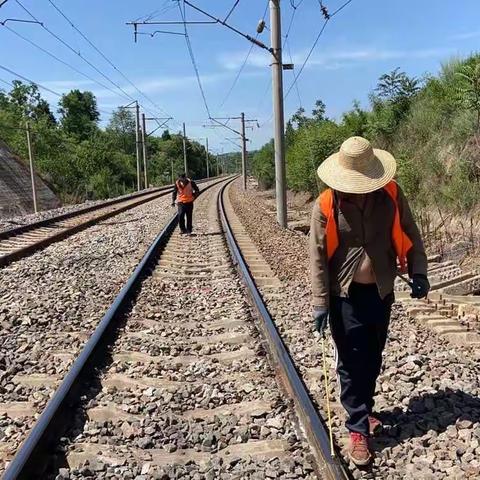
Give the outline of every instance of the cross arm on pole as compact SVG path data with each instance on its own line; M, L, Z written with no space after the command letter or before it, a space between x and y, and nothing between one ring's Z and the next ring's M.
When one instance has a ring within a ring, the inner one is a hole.
M220 126L225 128L241 136L242 134L242 133L232 128L225 123L223 123L218 120L214 118L210 118L210 120L214 122ZM216 125L212 125L211 127L216 127Z
M143 32L137 32L137 35L142 35L149 36L153 38L156 34L168 34L172 35L185 36L185 34L181 32L176 32L160 30L157 30L151 33Z
M173 119L173 117L146 117L145 120L150 121L156 121L158 125L154 130L149 133L145 135L150 136L157 131L166 125L169 121ZM164 122L160 124L160 121Z
M25 23L34 24L40 25L43 26L43 23L38 21L30 20L19 19L13 18L8 18L3 21L0 22L0 25L4 26L7 22ZM0 6L1 8L1 4Z
M196 6L187 0L184 0L184 3L191 7L193 9L213 20L217 23L221 24L246 39L263 49L264 49L272 53L272 50L268 47L262 42L251 36L242 32L219 18L215 17L202 9Z

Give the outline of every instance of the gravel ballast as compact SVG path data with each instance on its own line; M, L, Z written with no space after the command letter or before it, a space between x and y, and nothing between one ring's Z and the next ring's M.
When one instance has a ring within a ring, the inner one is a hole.
M350 465L355 478L413 479L459 479L480 477L480 373L477 354L471 347L453 346L407 316L401 305L395 305L392 315L389 338L384 355L384 367L377 386L376 408L385 424L385 432L371 442L375 454L375 462L371 469L359 470ZM324 381L322 373L322 358L319 340L314 336L311 318L311 291L308 267L308 238L301 233L280 229L275 219L254 191L243 192L237 181L230 197L235 210L255 244L283 284L277 297L268 301L269 308L322 414L326 417ZM344 413L338 402L338 391L330 347L329 358L331 384L329 393L334 412L334 434L337 442L342 448L347 433L343 425Z
M169 195L118 215L10 265L0 270L0 322L2 329L0 336L0 407L16 402L30 402L33 408L27 410L25 419L0 413L1 437L0 443L7 459L17 448L32 424L35 412L39 412L87 339L155 237L175 211L170 205L171 199Z
M252 318L242 283L233 267L219 225L216 200L219 187L214 187L202 195L195 205L194 220L195 236L187 237L174 233L151 276L143 281L141 290L112 349L112 362L100 376L101 387L89 395L78 416L78 423L67 435L62 448L70 468L60 470L55 479L112 478L208 480L227 479L315 479L309 449L297 433L295 418L289 402L278 385Z

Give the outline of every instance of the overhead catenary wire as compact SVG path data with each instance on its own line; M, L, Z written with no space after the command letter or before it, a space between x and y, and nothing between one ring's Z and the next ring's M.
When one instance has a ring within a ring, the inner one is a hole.
M283 98L286 99L297 82L315 49L328 24L335 15L336 15L354 0L348 0L344 3L332 13L326 15L322 12L325 16L324 22L316 38L305 59L298 73L296 74L292 83ZM323 3L319 2L322 7L323 7Z
M1 69L9 73L14 76L19 78L48 92L58 97L62 97L62 94L61 94L30 79L2 65L0 65L0 69Z
M28 83L48 92L60 98L64 95L51 89L22 75L0 64L0 69L5 71L13 76L22 80ZM101 113L108 115L112 115L113 112L100 109L96 109ZM13 86L13 82L8 85ZM9 82L3 81L5 84Z
M137 85L133 82L105 55L103 51L98 48L73 22L52 0L48 0L49 2L55 9L70 25L102 58L128 83L144 98L154 107L161 112L169 116L171 116L147 95L137 87Z
M235 0L235 2L233 6L231 8L224 20L225 23L230 17L238 5L240 1L241 0Z
M26 42L30 44L55 60L60 63L66 66L72 70L85 78L107 90L111 91L116 94L117 93L110 89L111 88L97 80L85 73L75 67L44 48L28 38L24 36L10 27L4 25L4 27L12 33Z
M327 15L322 9L322 13L325 19L316 38L305 59L298 73L294 77L293 81L284 95L284 100L286 100L294 87L298 84L298 80L304 70L314 51L328 24L332 19L335 16L351 3L354 0L348 0L333 12L330 15L327 11ZM269 123L273 117L273 113L266 122L262 123L262 127ZM318 1L321 7L325 8L320 0Z
M195 74L200 91L209 119L212 117L208 104L201 80L198 67L195 58L190 38L188 32L186 20L185 5L184 5L183 11L179 0L178 5L179 9L182 19L184 27L185 37L187 47Z
M155 18L175 8L176 8L174 4L175 3L170 0L165 0L162 7L146 15L141 16L137 18L134 22L146 21L150 21Z
M233 91L243 71L247 64L251 54L256 44L252 43L242 64L234 79L234 80L229 90L218 108L221 109L225 105ZM264 21L267 13L270 0L267 0L266 6L264 12L262 19ZM257 32L256 38L258 39L259 34Z
M84 56L80 52L76 51L73 47L45 25L44 23L39 20L18 0L15 2L32 18L38 22L41 27L73 53L80 58L86 63L94 70L103 77L117 89L122 93L120 94L109 88L109 90L119 96L129 100L133 100L133 97L129 94L120 86L116 82L111 79L97 67Z
M72 46L51 30L42 22L37 18L18 0L16 0L16 3L34 20L46 31L76 55L82 59L86 63L110 83L121 93L117 92L108 86L108 90L118 96L128 100L136 100L119 85L104 73L84 56L79 52L76 51ZM141 107L148 111L144 106Z
M13 86L12 82L5 80L1 78L0 77L0 82L2 82L2 83L7 85L11 87L12 86Z
M292 8L292 12L284 38L282 49L285 49L286 46L289 46L288 40L296 17L297 10L303 2L303 0L301 0L296 6L292 0L290 2ZM271 89L272 85L270 80L268 80L266 87L263 94L262 93L261 99L256 110L260 110L267 96ZM294 62L290 52L290 58L292 65ZM262 125L264 125L270 121L269 120ZM267 4L267 9L268 7L269 1ZM273 114L270 118L273 118Z

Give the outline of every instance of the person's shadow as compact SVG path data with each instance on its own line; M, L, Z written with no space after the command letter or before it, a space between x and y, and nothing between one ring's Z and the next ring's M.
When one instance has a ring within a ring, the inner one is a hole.
M463 421L459 428L472 428L472 423L480 422L480 399L462 391L447 389L411 398L406 413L397 407L390 411L383 411L378 415L384 424L384 432L371 441L371 447L374 451L381 452L384 448L392 447L414 437L421 437L431 430L438 434L447 430L450 425L454 425L459 421Z

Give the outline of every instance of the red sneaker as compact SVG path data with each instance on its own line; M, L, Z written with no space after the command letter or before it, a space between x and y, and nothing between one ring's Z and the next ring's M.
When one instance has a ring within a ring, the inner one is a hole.
M368 465L372 459L368 444L368 437L356 432L350 432L350 446L348 452L349 457L355 465L362 466Z
M382 431L383 427L383 425L381 421L375 417L371 415L368 416L369 428L369 432L371 436L374 436L378 434Z

